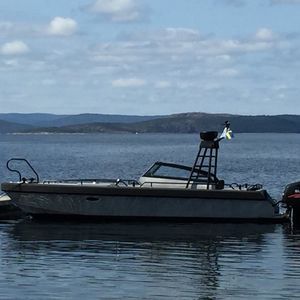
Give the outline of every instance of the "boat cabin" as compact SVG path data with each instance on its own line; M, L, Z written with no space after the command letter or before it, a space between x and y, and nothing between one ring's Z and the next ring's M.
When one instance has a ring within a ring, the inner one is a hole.
M139 178L139 183L144 187L152 187L181 188L185 188L189 180L193 168L190 166L183 165L172 163L161 162L157 161ZM195 189L207 189L207 179L203 179L208 176L208 172L201 170L197 170L204 176L193 180L190 184L190 188ZM213 183L209 184L209 189L221 189L222 181L220 180L212 174L210 174Z

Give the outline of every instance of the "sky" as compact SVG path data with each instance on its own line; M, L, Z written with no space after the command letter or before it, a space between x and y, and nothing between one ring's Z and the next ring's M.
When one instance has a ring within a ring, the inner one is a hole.
M0 113L16 112L23 113L39 112L63 114L96 113L138 115L158 115L188 112L226 113L249 115L300 114L300 0L50 0L0 0Z

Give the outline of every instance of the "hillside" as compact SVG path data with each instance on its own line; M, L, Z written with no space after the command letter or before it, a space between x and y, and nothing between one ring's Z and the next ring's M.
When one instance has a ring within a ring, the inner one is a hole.
M16 123L9 122L1 120L0 121L0 133L13 133L17 132L30 131L33 127L29 125L20 124Z
M53 122L55 122L59 119L65 117L65 115L59 115L43 113L0 113L0 120L1 120L14 123L25 124L35 126L41 126L45 125L44 126L49 126L45 124Z
M26 124L38 127L56 127L74 125L80 124L97 123L131 123L144 121L148 120L152 120L163 116L147 116L125 115L97 114L93 114L89 113L73 115L62 115L48 114L36 113L30 114L12 113L0 114L0 120L11 122L15 123Z
M164 132L169 133L196 133L207 130L221 130L224 122L230 120L232 129L236 132L249 132L257 133L261 132L296 133L300 133L300 116L294 115L262 116L247 116L224 114L189 113L188 113L181 114L176 114L156 119L132 123L107 123L99 122L84 124L69 125L69 126L54 127L36 128L28 131L33 132L45 132L72 133L100 133L105 132L160 133Z

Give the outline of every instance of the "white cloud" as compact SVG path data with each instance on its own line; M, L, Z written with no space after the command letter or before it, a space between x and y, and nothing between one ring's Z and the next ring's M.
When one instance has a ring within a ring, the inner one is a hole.
M0 22L0 32L11 30L13 27L13 23L9 22Z
M276 92L281 91L288 90L289 88L289 86L287 84L283 83L277 85L276 86L272 86L272 90Z
M281 93L276 96L280 99L285 99L286 98L286 94L282 93Z
M114 22L126 22L135 21L141 18L141 11L139 6L137 5L136 0L96 0L90 7L90 11L101 15L105 17Z
M270 0L270 2L273 6L274 5L280 4L283 5L288 4L286 5L300 4L300 0Z
M220 53L243 53L258 52L267 50L275 46L271 43L269 41L263 40L252 41L250 40L235 40L229 39L227 40L223 40L217 41L216 47L218 47L214 50Z
M14 59L10 59L8 60L4 60L4 64L7 66L12 67L17 67L19 64L18 60Z
M179 81L176 83L178 88L181 89L190 89L194 87L194 83L192 82L182 80L180 81Z
M240 7L245 6L250 3L249 2L249 0L247 3L247 0L215 0L214 3L217 4L230 6L235 7ZM295 5L300 4L300 0L269 0L269 4L272 5Z
M218 71L218 75L225 77L234 77L238 75L239 75L239 71L233 68L225 68L227 69L222 69Z
M225 54L223 55L218 55L214 58L217 58L215 59L221 62L230 62L232 58L231 57L230 55Z
M29 52L29 48L24 42L19 40L15 40L15 41L5 43L0 49L0 52L4 55L17 55L24 54L28 52Z
M47 79L49 78L41 80L41 83L46 86L51 86L56 84L57 82L57 81L53 79Z
M120 78L112 81L112 86L115 87L139 87L144 86L146 85L146 81L142 79L137 78L133 77L135 78Z
M0 36L5 37L3 38L8 38L12 39L13 37L18 38L28 36L33 36L38 34L39 30L39 26L38 26L34 24L27 23L23 23L6 21L4 22L0 22Z
M274 33L270 29L266 28L261 28L256 32L255 37L256 39L264 41L272 41L275 37Z
M221 4L235 7L240 7L246 5L246 1L244 0L215 0L216 5L217 4Z
M73 34L77 31L78 27L78 25L76 21L70 18L56 17L49 23L47 30L48 34L58 36L69 36Z
M159 31L149 33L145 32L129 37L125 37L131 41L129 42L118 42L118 47L122 47L122 53L137 53L137 54L149 52L148 54L166 55L168 59L172 59L177 62L183 59L189 60L193 57L197 57L200 61L203 57L213 56L226 59L229 61L234 54L245 54L255 52L260 52L267 51L278 46L281 41L279 39L275 39L275 35L270 31L265 30L258 33L258 38L249 37L241 39L220 39L210 36L202 36L197 30L185 28L167 28ZM102 50L108 51L110 45L106 43L105 49ZM109 53L112 57L114 50L110 49ZM270 40L271 34L273 39Z
M104 42L89 50L89 60L91 64L90 74L95 70L99 77L105 74L112 86L122 88L143 86L157 90L164 89L163 93L171 93L176 90L184 91L193 88L204 90L208 83L215 80L217 84L223 85L223 81L229 84L238 78L242 79L243 84L252 76L256 76L259 68L268 68L273 62L274 57L284 52L289 54L290 48L280 49L279 44L286 39L282 35L271 40L267 40L275 33L267 30L261 30L243 38L235 39L201 35L197 30L186 28L168 28L163 30L144 32L139 34L127 35L111 42ZM258 68L257 64L262 58L268 63L264 65L259 63ZM147 82L144 80L139 78L147 78Z
M195 40L200 38L200 34L198 30L187 28L183 28L179 27L179 28L178 28L171 27L167 28L161 32L163 38L174 39L178 39L182 41L187 40Z
M291 88L297 87L296 79L298 72L294 54L298 55L298 43L297 36L278 35L273 39L269 38L276 33L261 29L246 36L234 39L230 36L220 38L213 35L205 35L192 28L165 28L167 29L145 32L139 34L119 36L108 41L103 41L93 47L86 43L81 43L80 47L65 47L71 44L69 39L50 40L52 47L24 58L12 56L3 57L0 66L4 77L6 73L5 70L13 71L19 81L29 78L27 93L40 99L39 91L46 91L56 102L49 100L49 107L56 107L62 99L85 98L86 107L77 105L74 109L99 109L97 99L100 90L103 99L107 102L106 111L117 109L124 112L139 106L139 112L155 113L157 108L149 103L150 99L161 99L162 110L201 110L203 106L208 110L222 110L223 98L233 99L231 103L238 103L240 98L244 100L241 110L246 111L250 106L251 98L259 98L264 95L274 98L276 93L267 91L278 82L277 78L292 79ZM277 93L285 94L287 98L297 98L296 92L289 89ZM285 48L279 48L278 44L288 40L290 45ZM248 96L242 97L245 89L251 91ZM142 106L138 105L140 99L146 100ZM266 92L257 89L266 86ZM44 28L37 37L46 33ZM77 38L70 41L77 44ZM237 109L235 104L230 108ZM205 103L202 99L209 99ZM18 58L18 62L12 61Z
M161 88L159 89L167 88L171 86L171 83L168 81L160 80L162 81L157 81L155 84L155 88Z

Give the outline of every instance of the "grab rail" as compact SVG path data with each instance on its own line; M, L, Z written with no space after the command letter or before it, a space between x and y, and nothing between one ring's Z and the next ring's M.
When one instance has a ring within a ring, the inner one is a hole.
M25 183L26 179L25 177L22 177L22 175L20 171L16 169L12 169L9 165L12 161L22 161L26 163L27 165L32 171L35 174L36 178L32 178L30 178L31 182L32 182L36 179L36 182L39 183L39 176L38 174L32 166L26 159L22 158L11 158L11 159L7 161L6 166L9 171L13 172L18 174L20 183L22 181L24 181Z
M43 183L46 184L53 184L57 183L62 184L66 183L67 184L77 184L77 183L82 185L85 184L98 184L105 183L118 186L121 184L125 186L135 187L136 186L140 186L140 184L137 180L133 179L109 179L103 178L105 179L96 178L98 179L71 179L51 180L44 180Z

